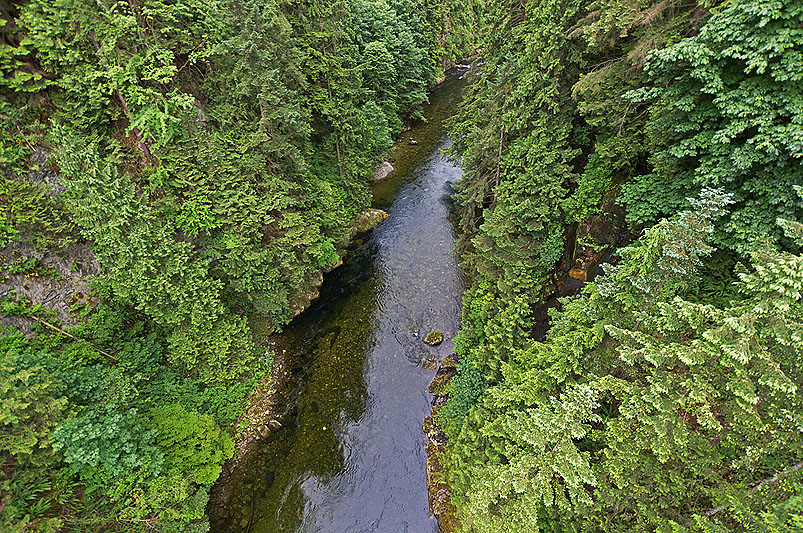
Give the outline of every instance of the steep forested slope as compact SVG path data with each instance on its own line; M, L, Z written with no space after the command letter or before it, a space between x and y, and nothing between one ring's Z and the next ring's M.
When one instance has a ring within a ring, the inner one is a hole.
M337 264L352 218L368 203L367 179L408 116L416 116L430 84L481 35L474 82L452 127L467 174L458 187L463 265L470 278L457 346L460 362L448 405L437 413L449 436L448 467L454 502L465 531L608 530L790 530L803 528L803 406L798 388L803 380L803 258L800 254L803 204L803 5L793 0L690 3L673 0L496 0L474 3L385 0L247 2L127 0L1 2L0 189L4 335L0 341L0 512L3 530L206 530L203 512L209 487L232 452L231 425L253 385L270 367L270 355L254 343L254 322L276 331L299 309L326 269ZM585 280L603 255L619 248L602 274L553 310L546 338L539 325L545 300L566 294L563 272ZM40 302L27 300L11 289L36 284L75 288L58 312L46 290Z
M803 383L803 261L799 220L803 222L803 5L794 1L735 0L721 4L665 1L500 0L488 3L488 24L474 82L452 129L467 175L458 185L462 234L459 251L472 282L464 300L463 327L456 343L460 360L449 403L437 415L447 432L449 480L463 531L792 530L803 527L803 405L799 389ZM565 294L565 271L580 280L593 275L594 262L617 247L612 266L550 312L550 331L540 339L537 324L545 299Z
M7 531L52 530L206 530L204 510L208 489L233 451L229 427L240 412L246 395L270 367L271 355L254 345L253 321L270 331L285 325L320 281L320 272L337 264L357 213L369 203L367 180L408 117L415 115L441 69L469 51L474 11L447 1L424 4L407 0L295 1L229 3L217 0L27 1L1 3L0 100L0 239L4 248L4 323L23 328L7 327L0 342L0 498L0 529ZM70 313L56 314L49 296L33 302L13 290L41 282L69 288L91 262L100 272L69 297ZM71 264L67 274L42 261L46 255ZM72 254L75 247L91 247L90 256Z

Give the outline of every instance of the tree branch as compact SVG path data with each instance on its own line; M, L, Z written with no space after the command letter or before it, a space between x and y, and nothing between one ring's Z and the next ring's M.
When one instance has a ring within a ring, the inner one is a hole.
M501 162L503 143L503 139L504 131L500 129L500 138L498 150L497 164L495 172L495 182L493 196L492 208L495 208L497 201L496 189L499 185L500 179L501 166Z
M762 488L771 484L777 483L781 477L790 474L803 468L803 460L784 471L780 472L769 478L763 480L753 487L749 492L752 493L758 492ZM725 509L725 505L720 507L714 508L705 513L705 517L712 517Z
M133 125L132 130L136 139L137 145L144 154L150 163L153 159L146 141L142 137L137 127ZM99 44L95 39L91 38L92 44L101 60L101 64L108 74L112 72L106 63L105 58L102 53ZM130 122L131 117L131 113L124 96L118 88L115 91L123 110Z
M52 329L70 338L78 341L83 340L78 338L58 327L34 315L30 315L31 318ZM92 347L101 354L117 362L117 358L97 348Z

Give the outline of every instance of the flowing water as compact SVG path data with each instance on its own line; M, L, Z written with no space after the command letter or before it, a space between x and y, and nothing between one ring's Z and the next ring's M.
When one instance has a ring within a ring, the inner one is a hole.
M345 264L326 276L320 298L283 333L279 343L292 361L285 397L294 406L292 422L266 440L230 482L228 510L212 514L213 531L268 533L287 531L336 533L387 532L429 533L438 529L435 520L429 515L425 474L426 455L421 425L430 408L431 396L426 389L434 374L430 363L449 355L458 326L463 281L451 253L454 241L449 205L450 185L462 172L441 153L448 144L442 121L453 113L463 82L456 75L434 90L424 114L429 120L404 133L391 158L397 170L386 180L374 185L374 204L389 211L390 217L354 244ZM432 330L442 331L446 340L438 347L427 346L422 339Z

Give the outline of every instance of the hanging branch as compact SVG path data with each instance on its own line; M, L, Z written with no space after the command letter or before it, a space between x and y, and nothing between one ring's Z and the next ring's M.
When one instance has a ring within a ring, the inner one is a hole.
M504 133L503 130L500 130L500 138L498 150L498 156L496 169L495 174L494 196L492 204L493 209L497 203L496 188L498 188L500 180L501 164L502 151L503 145L503 137Z
M503 130L500 130L500 138L498 150L498 157L495 178L495 187L498 187L500 178L501 164L502 151L503 145L503 137L504 133Z
M133 125L132 132L134 133L138 147L145 155L148 161L152 162L153 159L146 141L142 137L137 127ZM99 43L94 38L90 38L92 44L101 60L101 64L108 74L112 72L106 63L105 58L102 53ZM130 122L131 118L131 113L125 98L118 88L115 91L123 110Z
M58 327L34 315L30 315L31 318L48 327L74 340L80 341L81 339L78 338ZM96 351L105 356L117 362L117 358L113 356L108 353L101 350L93 347Z

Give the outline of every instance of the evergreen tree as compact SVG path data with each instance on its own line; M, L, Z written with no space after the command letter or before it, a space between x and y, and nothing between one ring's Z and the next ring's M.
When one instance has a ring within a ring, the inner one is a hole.
M713 218L723 215L723 196L713 191L694 205L696 209L651 228L638 243L622 251L622 262L586 288L584 296L565 300L563 312L556 313L546 343L533 342L502 369L506 381L490 389L453 438L451 477L466 530L485 531L575 527L608 530L697 528L701 517L724 501L727 508L716 513L716 521L738 520L739 508L726 505L766 478L780 475L801 461L799 393L801 353L798 340L803 332L803 257L766 248L754 253L752 269L740 272L741 301L725 308L686 301L696 267L713 250L705 244L713 231Z
M791 192L792 186L799 185L803 162L801 151L803 95L802 36L803 7L797 2L731 2L712 17L697 35L649 55L646 68L654 83L631 94L633 100L648 99L651 103L649 128L653 138L653 171L636 177L634 182L625 188L623 199L628 208L628 219L635 223L648 223L676 211L683 198L703 187L723 187L735 195L736 205L729 217L717 230L716 243L744 252L752 241L768 234L780 239L782 235L775 223L777 217L799 219L803 214L797 198Z

